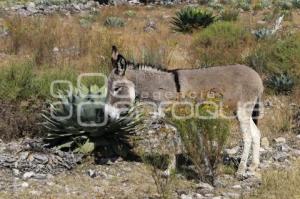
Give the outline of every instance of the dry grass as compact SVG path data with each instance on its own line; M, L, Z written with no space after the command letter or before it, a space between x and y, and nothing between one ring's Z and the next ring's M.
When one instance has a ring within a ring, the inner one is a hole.
M254 193L249 197L246 199L299 199L300 197L300 161L298 160L292 169L288 171L286 170L272 170L264 172L262 178L262 186Z

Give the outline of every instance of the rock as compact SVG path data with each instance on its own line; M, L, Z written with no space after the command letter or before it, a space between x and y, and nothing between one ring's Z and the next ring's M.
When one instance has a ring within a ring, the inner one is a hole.
M148 21L144 27L144 31L146 32L150 32L154 30L156 30L156 25L155 21L151 20L148 20Z
M277 137L279 138L275 138L274 141L277 143L286 143L286 139L283 137Z
M237 146L235 147L234 147L230 149L225 149L225 153L227 153L229 155L233 155L237 154L240 148L241 147Z
M220 196L216 196L211 199L222 199L222 197Z
M27 172L23 174L23 179L27 180L28 179L34 176L36 174L33 172Z
M267 137L263 137L261 140L261 147L262 147L267 150L268 148L269 150L270 146L269 141Z
M295 137L298 139L300 139L300 134Z
M292 151L292 155L296 157L300 157L300 150L295 149L295 150Z
M256 22L258 23L256 24L262 25L266 24L266 21L260 20Z
M289 156L290 155L284 152L280 152L282 153L278 153L273 156L273 159L278 162L284 162Z
M202 194L196 193L195 192L194 197L196 199L203 199L205 197L201 195Z
M200 183L196 185L197 189L201 189L198 191L201 191L201 193L209 193L213 191L214 189L214 187L207 183L200 182Z
M238 184L231 187L234 189L241 189L242 188L241 185Z
M181 194L180 197L182 199L193 199L191 195Z
M29 185L27 182L23 182L21 185L22 188L26 188L30 186Z
M237 199L241 198L241 195L238 193L225 193L224 196L229 198L232 199Z
M214 194L205 194L205 197L214 197Z
M12 170L13 172L14 177L15 176L19 176L20 175L20 171L18 169L14 169Z
M95 178L97 175L95 171L90 169L87 171L87 175L91 177L91 178Z
M35 179L42 180L43 179L47 179L47 175L45 174L34 174L32 177Z
M286 144L281 144L281 143L277 145L276 148L278 151L283 152L288 152L292 149Z

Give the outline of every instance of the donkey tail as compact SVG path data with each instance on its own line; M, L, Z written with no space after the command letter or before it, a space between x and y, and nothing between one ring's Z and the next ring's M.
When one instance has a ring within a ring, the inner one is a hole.
M260 98L258 98L255 105L253 110L252 113L252 119L256 126L258 124L258 120L260 115Z

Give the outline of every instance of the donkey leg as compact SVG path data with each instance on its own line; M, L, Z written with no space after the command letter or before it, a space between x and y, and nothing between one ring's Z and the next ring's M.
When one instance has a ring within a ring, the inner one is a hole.
M260 131L255 124L253 120L251 120L250 123L251 127L252 143L252 148L253 152L252 153L253 157L252 158L252 162L249 168L250 171L255 171L258 167L260 162L259 157L260 159L260 141L261 135Z
M244 176L247 167L247 163L250 151L252 139L251 134L251 128L250 121L252 120L251 118L251 114L249 114L245 108L239 108L237 112L237 116L239 121L241 130L243 135L243 140L244 146L240 164L239 165L238 170L236 174L239 178Z

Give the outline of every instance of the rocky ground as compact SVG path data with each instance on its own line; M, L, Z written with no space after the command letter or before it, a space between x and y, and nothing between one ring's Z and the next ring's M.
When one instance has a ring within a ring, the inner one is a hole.
M52 149L47 149L37 140L24 139L17 142L4 143L0 142L0 171L1 175L0 184L0 198L32 198L36 197L49 198L146 198L157 198L162 194L157 191L157 182L154 174L153 167L140 162L130 161L126 161L121 158L98 160L96 165L93 156L83 158L83 156ZM163 186L170 186L168 194L173 198L180 198L184 199L201 198L213 199L224 198L239 198L252 192L260 185L261 179L260 174L268 169L277 168L288 170L293 169L293 162L297 160L300 156L300 137L296 136L289 139L283 137L279 137L273 140L262 138L261 157L261 168L257 175L250 175L244 180L240 181L235 178L233 172L227 171L222 173L216 181L214 186L192 179L187 179L183 173L178 172L168 180L160 179ZM224 167L230 167L227 165L238 162L238 158L241 152L241 147L238 146L224 150Z

